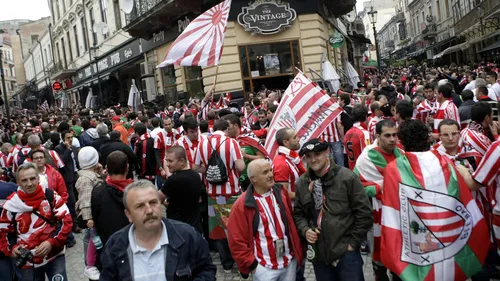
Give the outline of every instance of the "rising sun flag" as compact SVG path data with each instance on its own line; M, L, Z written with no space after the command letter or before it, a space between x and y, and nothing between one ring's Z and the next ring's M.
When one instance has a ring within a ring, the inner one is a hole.
M226 0L208 10L191 22L180 36L175 41L169 49L163 62L156 67L160 68L172 64L183 66L213 66L219 64L222 54L226 28L231 4L231 0Z

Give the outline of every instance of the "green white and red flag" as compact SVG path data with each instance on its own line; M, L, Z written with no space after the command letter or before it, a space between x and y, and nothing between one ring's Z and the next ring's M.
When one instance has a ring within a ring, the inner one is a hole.
M465 280L480 271L489 247L489 232L482 214L467 185L450 160L435 151L409 152L388 164L384 172L384 188L382 198L382 224L381 255L382 263L403 280L420 281L444 281Z

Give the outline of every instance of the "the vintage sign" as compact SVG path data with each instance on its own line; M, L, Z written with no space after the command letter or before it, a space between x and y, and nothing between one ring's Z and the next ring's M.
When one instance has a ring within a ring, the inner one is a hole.
M345 40L343 36L340 32L336 31L330 36L329 40L329 44L334 48L339 48L343 46L345 42Z
M238 23L243 26L245 30L260 34L273 34L277 33L283 29L292 25L292 23L296 18L296 11L290 7L288 3L277 0L257 0L247 7L242 7L242 12L238 16Z

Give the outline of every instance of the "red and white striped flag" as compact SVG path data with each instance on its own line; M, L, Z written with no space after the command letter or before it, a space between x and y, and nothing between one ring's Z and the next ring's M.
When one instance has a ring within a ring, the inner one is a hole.
M168 51L164 61L158 65L158 69L170 64L185 66L209 66L218 65L222 54L223 46L229 13L231 4L231 0L227 0L209 9L191 22L181 35L177 38Z
M319 137L324 130L343 110L326 94L313 82L308 79L303 73L299 73L286 90L270 125L266 140L265 147L272 160L276 154L278 147L275 137L278 130L282 128L291 128L295 130L300 140L301 145L311 139Z
M47 110L49 109L49 105L46 99L40 106L41 109L46 111Z

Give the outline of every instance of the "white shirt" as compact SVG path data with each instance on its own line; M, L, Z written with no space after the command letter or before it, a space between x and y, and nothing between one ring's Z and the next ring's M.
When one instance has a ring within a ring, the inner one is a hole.
M496 82L498 83L495 83L491 85L489 85L489 88L493 89L495 93L497 98L496 100L500 100L500 83Z
M136 239L134 231L134 226L131 227L128 234L129 243L133 256L133 281L166 281L165 268L166 261L165 260L167 250L166 246L169 242L168 237L164 223L162 221L162 234L154 249L151 251L140 246L136 243Z

